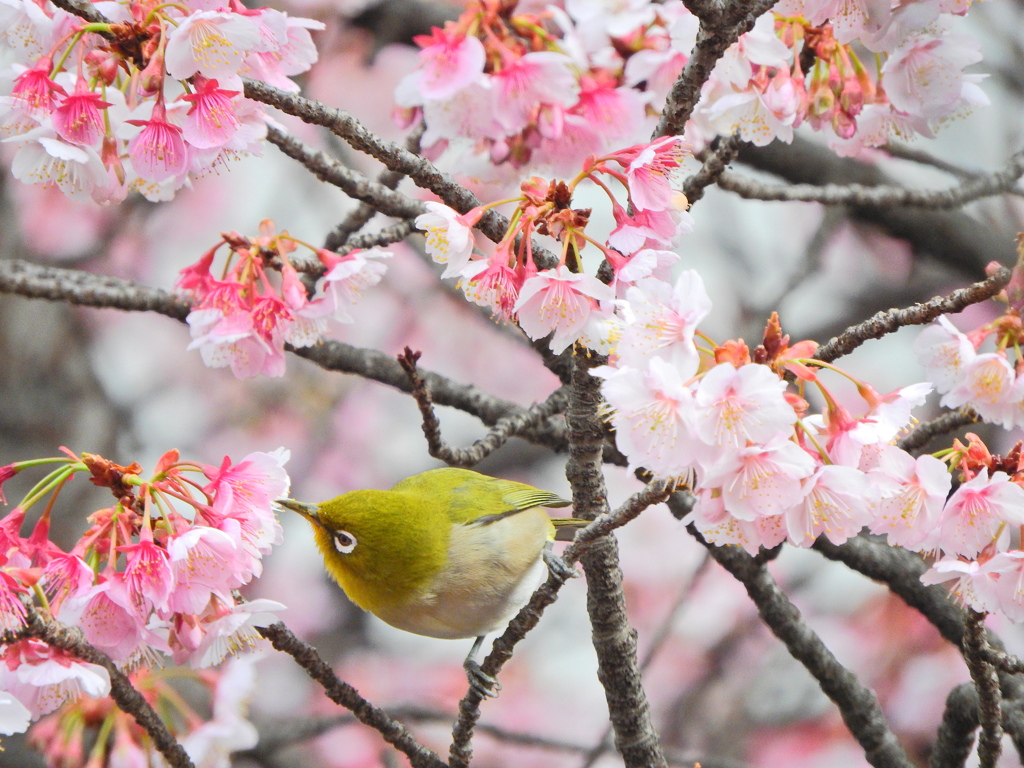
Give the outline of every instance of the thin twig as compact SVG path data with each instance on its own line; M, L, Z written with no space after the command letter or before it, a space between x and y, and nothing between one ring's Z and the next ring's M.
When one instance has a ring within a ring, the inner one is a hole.
M1012 156L1003 170L965 180L953 187L939 190L918 190L897 186L867 186L855 183L818 185L765 183L732 171L723 171L718 177L718 186L743 198L764 201L792 201L815 202L826 205L848 205L860 207L905 206L939 210L955 208L980 199L1010 192L1024 173L1024 152L1019 152Z
M360 204L341 221L326 238L324 247L329 250L336 250L347 243L350 238L376 215L377 209L373 206L364 202ZM410 133L406 138L405 149L413 154L419 155L421 151L421 140L427 126L422 121ZM377 183L390 189L396 189L405 175L385 168L378 176Z
M1010 277L1010 269L1000 268L984 280L953 292L910 307L879 312L867 320L848 329L819 348L813 357L829 363L849 353L868 340L880 338L905 326L925 324L934 320L942 314L954 314L973 304L979 303L993 297L1006 286Z
M441 435L440 422L433 408L433 401L428 387L416 368L420 353L407 348L396 358L408 377L412 388L412 395L420 410L422 421L422 430L426 439L429 454L451 466L468 467L475 465L506 443L509 439L545 421L552 416L564 410L567 400L566 388L559 388L543 402L530 407L521 412L498 420L485 437L478 439L469 448L457 449L449 446Z
M297 161L319 179L343 191L346 195L371 206L376 210L386 215L401 219L413 218L425 212L426 208L423 202L408 197L382 184L372 181L364 175L347 167L323 151L317 150L298 139L273 126L268 126L267 139L276 146L287 156Z
M703 197L705 189L716 182L721 175L737 155L740 143L738 136L734 135L726 137L719 137L712 144L710 150L705 150L696 156L704 163L699 170L683 181L682 192L686 197L691 206Z
M351 711L359 721L377 731L386 741L404 754L415 768L446 768L445 764L436 753L419 743L404 725L391 717L385 711L366 700L350 685L339 679L330 667L319 655L314 648L298 639L283 623L278 622L268 627L260 628L260 633L270 641L274 648L291 656L307 673L309 677L320 684L328 698Z

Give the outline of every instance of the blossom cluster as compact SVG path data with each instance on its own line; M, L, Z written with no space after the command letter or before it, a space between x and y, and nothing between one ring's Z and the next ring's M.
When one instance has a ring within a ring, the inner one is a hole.
M175 450L164 454L150 479L142 479L138 464L123 466L89 453L19 462L0 468L0 484L21 471L49 464L57 465L0 522L0 631L9 637L0 647L0 733L22 730L29 717L37 719L77 695L104 696L109 692L110 678L105 667L81 661L33 636L16 637L26 627L29 608L62 624L80 627L86 641L127 670L158 661L162 654L200 669L220 662L229 652L253 646L261 640L255 628L276 621L273 612L285 607L270 600L239 601L233 592L263 572L261 558L282 539L272 505L273 500L287 493L290 481L284 467L289 452L280 449L270 453L252 453L236 463L226 457L219 467L182 461ZM110 489L116 503L89 516L90 528L67 552L49 540L51 514L57 492L78 473L87 473L92 484ZM27 509L50 496L47 506L27 538L21 535Z
M773 317L761 345L752 351L740 340L698 349L698 324L712 307L698 274L686 270L670 285L651 276L629 288L630 303L639 310L618 329L609 364L596 368L618 446L633 466L689 483L697 502L687 519L710 543L739 545L752 553L786 542L805 548L822 536L839 545L865 529L886 536L890 544L942 557L925 578L930 582L960 577L957 593L979 610L1000 611L1016 621L1024 620L1024 551L1012 548L1012 533L1024 525L1024 483L1020 443L1005 458L992 454L976 436L937 455L913 456L894 442L911 423L912 410L923 403L933 385L916 383L883 396L863 381L811 357L816 345L807 341L791 344ZM853 381L864 404L862 413L850 413L822 381L822 369L832 369ZM945 365L947 377L964 376L964 339L958 339L957 354L934 352L935 368ZM936 332L954 338L947 321L924 332L920 346L933 351ZM811 413L810 388L825 401L820 413Z
M521 184L522 196L510 202L517 202L511 226L487 258L476 255L472 228L488 208L501 203L475 208L462 215L440 203L427 203L429 212L416 218L416 226L427 234L427 252L446 267L442 276L458 279L469 301L489 307L496 316L515 322L534 340L551 335L550 348L557 353L577 342L599 351L607 351L613 324L631 285L653 274L665 275L679 257L669 249L679 235L692 230L685 197L673 188L687 151L679 137L664 137L649 143L628 147L601 157L588 157L583 168L570 183L532 177ZM575 188L585 179L593 182L608 195L617 226L602 244L585 233L591 210L570 207ZM558 265L540 270L533 257L532 239L535 234L550 236L561 246ZM612 268L613 278L609 285L583 272L584 247L592 245ZM613 179L626 190L628 209L619 203L605 179Z
M309 32L324 25L270 8L249 9L237 0L159 4L137 0L112 1L95 4L109 21L94 24L44 1L14 0L0 5L0 43L8 54L10 92L0 100L0 137L16 148L12 169L15 176L25 183L56 185L68 196L90 197L97 202L118 202L135 189L151 200L169 200L181 186L238 156L260 153L266 130L263 106L242 97L242 77L256 78L292 92L299 89L289 77L306 71L318 58Z
M160 669L144 667L131 671L128 676L132 685L161 716L163 724L197 766L228 766L230 753L255 747L258 737L256 728L246 717L247 702L255 686L256 653L229 659L219 670ZM148 733L141 728L133 717L116 706L112 699L79 698L40 720L28 731L28 740L51 768L74 768L78 766L152 766L165 764ZM203 692L203 710L197 711L196 690ZM189 697L181 695L180 682L189 683Z
M325 335L328 318L345 323L354 321L349 311L365 289L377 284L387 269L381 260L391 256L389 252L355 250L342 257L323 249L314 249L317 269L326 270L311 295L288 256L303 244L285 232L277 233L271 220L260 223L260 236L251 239L234 232L222 235L222 240L194 264L182 270L176 286L194 301L187 320L193 340L188 349L199 349L206 366L229 367L237 378L249 378L257 375L282 376L285 369L285 342L297 347L313 346ZM216 278L211 270L216 253L225 244L229 249L229 259ZM280 279L271 281L268 271L279 273Z
M961 332L944 316L922 332L915 342L915 352L937 389L943 393L941 404L950 408L971 407L984 421L1001 425L1007 429L1024 426L1024 376L1021 372L1021 358L1012 363L1008 356L1009 348L1019 351L1024 332L1019 314L1012 309L998 319L967 334ZM997 349L991 352L978 352L985 339L996 336Z
M419 67L398 85L396 96L402 122L424 122L424 144L433 155L452 149L455 167L472 175L485 176L488 165L526 166L564 175L589 156L650 134L651 124L694 49L700 22L681 2L650 3L646 0L612 3L567 0L562 8L554 3L535 13L509 13L503 3L473 2L458 20L415 40L421 46ZM683 134L697 148L717 136L738 133L742 139L761 145L776 139L791 141L794 129L804 124L825 134L838 152L851 155L866 146L880 146L896 136L931 135L944 122L988 101L978 85L983 76L963 71L981 59L977 44L953 27L954 17L966 13L969 0L915 0L899 3L851 3L840 0L782 0L726 51L702 87L701 98Z

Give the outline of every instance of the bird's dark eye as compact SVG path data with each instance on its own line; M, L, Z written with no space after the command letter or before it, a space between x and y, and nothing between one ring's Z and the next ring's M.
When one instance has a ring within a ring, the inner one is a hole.
M337 551L342 554L348 554L352 552L356 546L357 542L355 537L343 530L339 530L334 533L333 537L334 541L334 545Z

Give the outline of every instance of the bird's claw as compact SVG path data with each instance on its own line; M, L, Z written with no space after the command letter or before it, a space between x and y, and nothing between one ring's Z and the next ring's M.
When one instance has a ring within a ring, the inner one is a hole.
M563 579L576 578L580 575L576 569L553 551L549 549L544 549L542 555L545 563L550 571L558 577Z
M497 698L502 687L495 677L484 673L480 665L475 659L467 658L464 662L464 668L467 674L471 689L475 692L482 698Z

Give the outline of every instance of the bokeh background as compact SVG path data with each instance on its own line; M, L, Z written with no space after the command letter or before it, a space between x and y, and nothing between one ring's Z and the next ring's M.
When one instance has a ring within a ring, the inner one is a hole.
M283 446L290 450L293 497L317 501L357 487L383 487L438 464L428 456L412 398L380 384L329 372L291 356L284 378L236 381L227 369L209 370L188 347L188 327L165 317L80 308L5 295L0 298L0 463L54 454L61 445L149 468L167 448L208 463ZM768 313L777 308L791 337L824 340L880 309L914 303L981 278L987 261L1012 262L1022 209L1019 195L1006 195L942 213L825 209L817 204L752 203L712 188L693 210L697 228L681 243L682 264L702 273L715 307L702 329L718 341L739 336L756 345ZM619 532L629 614L637 629L656 723L674 756L710 767L866 766L862 753L812 679L761 625L744 593L661 506ZM131 202L105 209L0 176L0 256L111 274L170 290L180 269L196 260L227 230L253 234L264 217L309 242L319 243L353 204L268 146L263 157L246 159L185 189L170 203ZM350 605L323 573L304 522L284 518L285 538L248 594L285 602L284 621L374 703L402 711L427 743L443 751L465 681L461 663L469 644L398 633ZM922 766L949 688L969 678L960 656L924 620L879 586L809 551L786 551L773 566L775 575L834 653L876 690L898 734ZM589 637L582 582L570 583L503 674L501 698L484 704L483 722L502 731L477 735L475 765L583 766L619 763L607 750L606 711ZM336 339L395 355L407 346L422 352L421 366L524 405L543 399L558 383L519 332L495 323L441 282L416 240L396 247L386 279L363 297L353 325L335 327ZM417 61L410 37L458 14L458 6L426 2L303 2L280 7L328 23L316 37L322 59L303 83L304 93L355 114L372 131L401 142L388 94ZM1020 147L1024 112L1024 3L993 0L973 9L965 24L981 41L991 106L948 124L936 139L912 147L958 166L960 174L997 169ZM839 160L801 132L794 144L743 153L735 167L763 178L849 180L867 172L925 188L953 184L959 174L874 152L856 161ZM288 658L268 652L261 662L250 717L265 730L288 728L299 718L339 715ZM342 721L319 738L278 753L242 756L238 764L308 765L349 768L402 764L372 730ZM864 345L843 364L883 392L923 379L910 351L914 330ZM567 494L563 457L515 440L477 469ZM67 545L85 528L84 516L104 501L84 482L62 494L58 540ZM376 165L310 127L290 121L287 129L368 174ZM466 445L484 431L471 417L441 408L444 436L455 445ZM20 768L42 763L16 738L5 740L1 764ZM608 470L613 505L639 486L628 473ZM992 622L1013 652L1024 652L1024 632ZM1005 448L1021 436L992 430L984 437ZM988 309L979 306L965 322L976 323ZM1011 749L1004 764L1018 764Z

